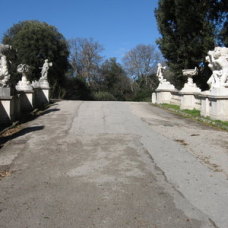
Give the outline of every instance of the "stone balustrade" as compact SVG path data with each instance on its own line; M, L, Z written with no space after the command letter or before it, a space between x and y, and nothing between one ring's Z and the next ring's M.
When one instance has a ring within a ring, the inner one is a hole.
M0 126L5 126L9 125L16 120L19 120L22 116L23 115L30 112L36 108L41 108L49 104L49 88L42 88L38 87L40 88L33 88L29 90L23 91L16 91L18 92L14 95L12 97L9 93L7 96L2 91L7 88L0 88L0 122Z
M169 104L179 105L181 110L185 109L194 110L192 109L200 110L201 115L205 117L209 117L216 120L228 121L228 95L214 95L207 93L201 92L194 93L196 92L187 92L177 91L169 90L171 91L165 90L164 91L158 90L160 91L155 91L152 95L152 103L155 104L160 104L164 103Z
M21 118L21 115L32 111L33 109L43 107L49 103L49 93L48 72L49 68L53 65L46 58L43 65L41 68L41 76L39 81L33 81L32 83L28 80L28 76L30 72L31 67L26 64L19 64L17 67L17 72L23 75L22 77L15 87L16 89L16 94L11 95L11 89L9 85L10 74L8 70L8 64L7 59L3 52L6 49L12 48L7 45L0 45L0 126L6 126L16 120Z

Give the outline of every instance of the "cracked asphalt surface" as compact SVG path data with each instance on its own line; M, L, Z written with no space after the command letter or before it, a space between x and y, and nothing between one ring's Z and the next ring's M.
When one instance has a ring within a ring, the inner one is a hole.
M202 227L228 227L228 133L204 126L191 120L186 119L146 103L120 102L101 102L61 101L50 107L42 116L21 126L21 130L11 137L5 139L5 144L0 151L0 170L7 169L7 175L0 180L0 228L66 227L87 228L93 227L102 228L125 228Z

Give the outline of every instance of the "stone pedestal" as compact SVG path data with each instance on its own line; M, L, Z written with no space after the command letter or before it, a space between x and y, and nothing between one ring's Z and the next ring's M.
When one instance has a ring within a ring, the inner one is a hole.
M196 94L188 92L180 92L181 96L181 102L180 109L182 110L186 109L191 110L195 109L196 105L195 102L196 104L195 94L196 96Z
M4 88L0 88L0 97L10 97L11 95L11 89L8 87L2 87Z
M49 97L49 93L50 89L48 88L36 88L34 89L35 99L36 103L35 104L36 107L41 108L48 104L49 104L50 99Z
M157 102L156 93L154 93L156 92L152 93L152 104L156 104Z
M162 104L167 103L165 104L170 104L172 96L171 91L169 90L165 90L157 89L156 92L156 103L158 104Z
M188 82L184 84L184 86L180 92L181 96L181 104L180 109L185 109L192 110L196 108L196 95L198 95L201 91L196 85L193 81L191 77L189 77L188 80ZM187 76L189 76L188 74Z
M14 122L14 114L13 97L11 96L7 96L9 97L3 96L5 97L0 97L0 124L1 126L5 126L9 125L13 120Z
M43 102L44 104L48 104L50 101L50 93L49 95L50 89L48 88L41 88L43 95Z
M210 112L209 114L210 118L217 120L228 121L228 96L216 96L210 95L208 98L210 105Z
M34 91L32 90L28 90L26 91L22 91L18 92L20 93L20 98L21 112L24 113L31 112L34 108Z

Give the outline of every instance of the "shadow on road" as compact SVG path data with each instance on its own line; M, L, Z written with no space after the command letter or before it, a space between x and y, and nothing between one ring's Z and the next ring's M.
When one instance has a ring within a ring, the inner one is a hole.
M30 121L34 120L39 117L50 113L60 111L60 109L58 108L48 108L50 109L40 110L35 110L35 111L28 114L25 114L22 119L18 122L21 124L26 123Z
M27 134L35 131L39 131L44 129L44 126L34 126L32 127L28 127L21 129L18 130L14 129L16 131L13 131L9 132L9 134L5 136L4 135L0 137L0 149L3 145L3 144L9 141Z

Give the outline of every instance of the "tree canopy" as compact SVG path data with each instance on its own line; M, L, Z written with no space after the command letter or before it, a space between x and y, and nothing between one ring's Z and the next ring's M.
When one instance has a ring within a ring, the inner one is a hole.
M100 70L101 76L101 82L103 91L109 92L118 100L126 100L131 92L131 88L130 79L128 78L126 73L120 64L118 63L117 62L115 58L110 58L103 63Z
M46 23L34 20L29 21L24 21L14 25L7 31L3 38L3 43L11 45L16 52L15 56L13 63L16 65L23 63L24 64L28 64L31 68L30 80L36 80L40 78L40 68L43 64L45 59L49 59L50 62L53 62L53 67L50 68L49 72L48 77L52 90L52 95L56 97L61 96L62 86L64 82L65 74L68 68L68 57L69 53L67 43L65 39L61 33L53 26L49 25ZM13 79L15 84L15 79L16 75ZM8 57L12 59L12 55Z

